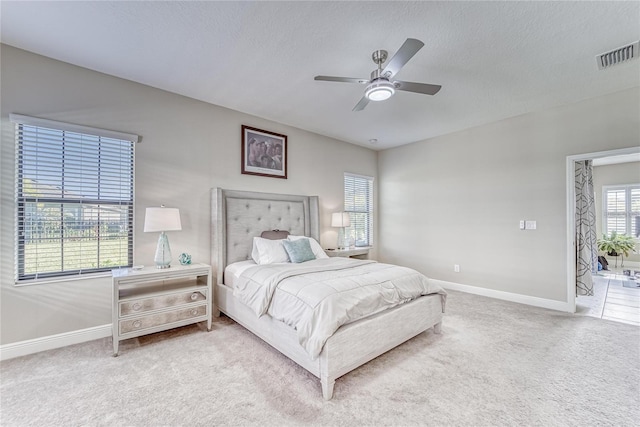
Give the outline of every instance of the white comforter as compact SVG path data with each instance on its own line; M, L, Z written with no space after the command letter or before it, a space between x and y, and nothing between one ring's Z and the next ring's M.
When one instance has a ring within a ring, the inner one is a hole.
M233 294L247 305L259 316L267 314L296 328L300 343L314 360L319 355L325 342L340 326L428 294L441 294L443 310L446 296L445 291L423 275L412 269L388 264L344 258L330 258L310 261L298 264L286 263L259 265L246 269L235 282Z

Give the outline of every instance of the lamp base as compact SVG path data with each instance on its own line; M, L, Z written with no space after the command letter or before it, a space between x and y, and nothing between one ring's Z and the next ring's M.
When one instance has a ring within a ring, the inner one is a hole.
M338 234L337 249L339 250L343 250L348 249L349 244L345 244L345 229L344 227L340 227Z
M156 268L163 269L170 268L170 264L172 259L168 238L165 232L161 232L158 242L155 255L154 260L156 264Z

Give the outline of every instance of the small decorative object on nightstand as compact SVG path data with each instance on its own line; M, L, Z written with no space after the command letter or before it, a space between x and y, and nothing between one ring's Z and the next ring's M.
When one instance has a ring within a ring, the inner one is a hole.
M350 257L354 258L367 259L369 253L370 247L359 247L361 248L343 249L326 249L325 252L329 257Z
M172 258L168 238L165 233L167 231L177 231L181 230L181 225L179 209L175 208L167 208L163 205L160 207L150 207L146 208L145 217L144 232L160 232L159 238L154 259L156 264L156 268L161 269L169 268Z
M181 265L190 265L191 263L191 255L186 253L181 253L178 259Z
M119 341L199 322L207 321L207 329L211 331L212 313L212 281L211 266L204 264L194 264L185 266L179 266L169 269L157 269L153 267L112 270L112 321L113 355L118 356Z

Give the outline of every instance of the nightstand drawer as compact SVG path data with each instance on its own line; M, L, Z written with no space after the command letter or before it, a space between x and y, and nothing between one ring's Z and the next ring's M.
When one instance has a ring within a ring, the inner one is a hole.
M152 328L157 326L169 324L189 319L207 315L207 305L200 305L176 310L163 312L146 316L119 321L119 331L120 335L141 330Z
M164 295L153 297L126 301L119 304L119 316L126 316L147 312L153 310L165 308L185 304L192 304L201 302L207 300L207 294L206 289L194 291Z

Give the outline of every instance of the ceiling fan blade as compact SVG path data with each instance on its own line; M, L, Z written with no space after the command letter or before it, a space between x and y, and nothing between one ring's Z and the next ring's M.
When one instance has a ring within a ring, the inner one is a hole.
M394 81L395 88L399 90L418 93L430 95L434 95L439 92L442 86L429 84L411 82L399 81Z
M369 80L368 79L356 78L342 77L328 76L317 76L313 79L317 81L322 81L343 82L354 83L365 84L369 82Z
M352 111L360 111L364 109L368 104L369 103L369 99L365 96L363 96L353 109Z
M381 74L389 78L393 77L424 45L422 41L415 39L408 38L403 44L386 66Z

